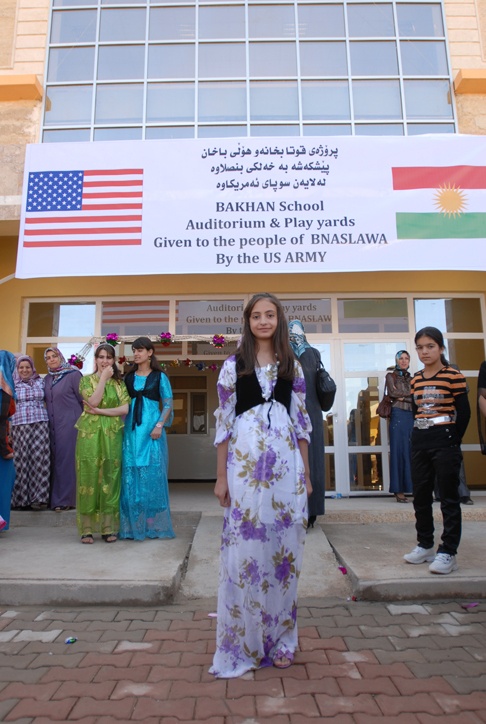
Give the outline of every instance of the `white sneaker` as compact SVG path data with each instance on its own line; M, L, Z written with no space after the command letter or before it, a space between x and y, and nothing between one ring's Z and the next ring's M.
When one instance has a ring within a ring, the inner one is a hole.
M437 553L433 561L429 567L429 571L432 573L441 574L448 574L457 569L458 565L456 561L456 556L445 553Z
M403 557L406 562L413 564L420 564L426 562L432 562L436 557L434 552L432 548L426 549L420 546L416 546L410 553L404 555Z

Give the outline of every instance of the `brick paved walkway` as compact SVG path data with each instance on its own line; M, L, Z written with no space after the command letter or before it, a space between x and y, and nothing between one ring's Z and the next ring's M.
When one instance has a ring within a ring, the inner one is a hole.
M486 600L471 610L464 610L458 601L423 603L374 603L303 599L299 607L300 647L294 666L284 671L271 668L252 672L236 680L216 680L207 673L214 649L215 620L207 615L215 606L215 601L191 601L155 609L88 608L47 610L28 608L0 611L0 721L42 724L55 721L104 724L130 722L175 724L206 722L213 724L299 724L326 720L338 724L365 724L379 720L396 724L455 722L462 724L486 722ZM70 635L79 639L71 645L64 642Z

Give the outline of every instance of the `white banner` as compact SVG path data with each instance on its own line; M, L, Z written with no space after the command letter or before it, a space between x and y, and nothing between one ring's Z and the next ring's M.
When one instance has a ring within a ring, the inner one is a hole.
M217 273L274 273L395 270L486 270L486 137L438 135L402 138L381 137L269 138L106 142L32 145L27 148L17 271L19 278L70 276Z

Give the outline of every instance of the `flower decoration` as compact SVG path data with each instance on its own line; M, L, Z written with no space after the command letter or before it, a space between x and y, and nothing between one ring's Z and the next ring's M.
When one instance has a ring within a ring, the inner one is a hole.
M180 361L177 359L175 359L171 361L170 365L174 367L179 367L180 365Z
M200 370L198 371L203 371L205 368L205 363L203 362L199 362L195 364L196 369Z
M124 364L128 361L127 360L126 356L122 356L120 357L119 357L118 361L120 365L126 365Z
M72 354L74 355L71 355L68 361L70 365L74 366L81 370L83 368L84 360L80 355Z
M184 366L189 367L193 366L192 365L192 362L188 357L184 362Z
M214 364L209 365L209 369L214 372L215 371L218 369L218 365L217 365L213 363Z
M215 334L212 339L211 342L212 345L217 348L223 348L225 345L225 339L223 335L221 335Z
M119 337L117 333L110 333L106 335L106 342L114 347L121 343L120 342Z
M166 333L162 333L159 335L163 346L166 347L170 345L172 340L172 336L170 332L164 332Z

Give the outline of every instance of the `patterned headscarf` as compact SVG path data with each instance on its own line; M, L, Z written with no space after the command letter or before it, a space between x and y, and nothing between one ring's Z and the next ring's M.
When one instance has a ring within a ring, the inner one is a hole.
M12 353L5 350L0 350L0 389L15 399L16 399L13 375L15 367L15 357Z
M411 376L408 370L404 370L400 368L399 364L399 360L402 355L406 354L410 361L410 355L407 350L399 350L395 356L395 367L394 371L397 375L407 377Z
M47 353L50 351L56 352L54 353L59 356L61 364L56 370L52 370L48 367L48 374L53 377L53 386L57 384L66 374L73 372L78 371L77 368L71 365L66 361L64 356L58 348L50 347L45 350L44 355L44 360L46 360Z
M41 377L36 370L33 359L28 355L19 355L16 360L15 368L13 374L13 378L15 385L21 382L23 383L32 385L33 381ZM31 376L28 380L24 380L19 376L19 370L20 362L28 361L33 371Z
M299 358L307 348L312 347L307 341L303 324L300 320L296 319L289 322L289 327L290 343L296 357Z

